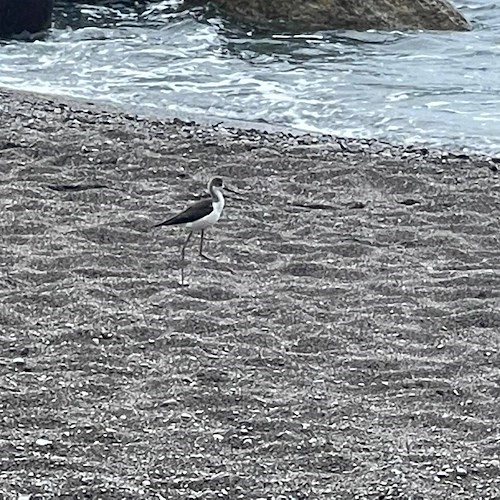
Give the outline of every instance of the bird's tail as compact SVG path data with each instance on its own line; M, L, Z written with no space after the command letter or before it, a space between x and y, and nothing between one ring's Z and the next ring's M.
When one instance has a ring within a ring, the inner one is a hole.
M152 227L154 228L163 226L167 226L172 225L172 220L170 219L167 220L157 224L154 224Z

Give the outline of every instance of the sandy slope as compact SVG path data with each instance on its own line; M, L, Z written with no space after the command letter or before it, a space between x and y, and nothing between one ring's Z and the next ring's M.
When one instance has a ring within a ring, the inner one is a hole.
M0 310L0 492L6 499L29 493L33 498L180 498L491 499L500 497L499 393L500 305L500 181L494 160L419 149L398 148L372 141L349 141L140 119L88 104L0 91L0 263L1 267ZM221 174L240 194L229 197L223 219L209 234L206 251L219 258L218 264L199 260L194 241L187 270L189 287L179 287L179 246L186 234L174 229L151 230L151 226L185 205L212 174Z

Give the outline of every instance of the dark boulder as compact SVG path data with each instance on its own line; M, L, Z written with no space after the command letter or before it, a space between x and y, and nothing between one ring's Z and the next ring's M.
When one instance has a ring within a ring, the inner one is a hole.
M470 25L460 12L446 0L282 0L211 0L227 14L242 21L257 24L293 26L303 30L330 29L346 29L365 30L369 29L388 30L413 30L417 29L436 30L470 30Z
M51 25L53 6L54 0L0 0L0 37L10 37L27 33L32 34L48 29Z

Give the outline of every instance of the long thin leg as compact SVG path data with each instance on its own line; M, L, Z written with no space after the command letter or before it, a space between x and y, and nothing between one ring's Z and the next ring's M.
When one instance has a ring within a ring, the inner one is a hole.
M199 255L202 256L203 256L203 250L204 234L204 230L201 230L200 244Z
M186 240L181 249L181 286L184 286L184 266L185 254L185 250L190 240L193 233L191 232L190 231Z
M201 231L200 248L199 255L207 260L214 261L216 260L212 258L211 258L204 254L203 253L204 232L204 230Z

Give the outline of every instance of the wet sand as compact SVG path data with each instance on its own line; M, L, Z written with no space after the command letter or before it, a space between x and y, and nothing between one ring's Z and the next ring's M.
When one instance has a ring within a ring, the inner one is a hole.
M500 319L500 183L497 159L415 147L400 147L372 140L351 140L145 118L82 101L0 90L0 258L1 436L0 497L60 498L397 499L493 499L499 497ZM187 287L180 287L179 248L187 234L176 228L151 228L204 192L207 179L220 174L238 194L229 194L220 224L207 232L206 252L219 260L210 263L197 257L197 236L188 250Z

